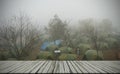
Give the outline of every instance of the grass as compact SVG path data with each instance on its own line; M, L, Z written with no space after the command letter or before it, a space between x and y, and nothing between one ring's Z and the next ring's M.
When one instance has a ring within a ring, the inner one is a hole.
M75 54L62 54L59 56L59 60L77 60L77 55Z

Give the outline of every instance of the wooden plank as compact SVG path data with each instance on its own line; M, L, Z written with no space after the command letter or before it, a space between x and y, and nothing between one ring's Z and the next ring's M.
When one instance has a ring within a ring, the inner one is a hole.
M92 63L98 67L99 68L108 73L114 73L114 71L110 70L107 68L106 69L106 65L105 67L101 62L97 62L93 61Z
M120 62L118 61L0 61L0 73L38 73L36 72L41 73L120 73Z
M109 73L109 71L105 70L107 69L102 68L102 65L101 67L100 62L95 63L97 62L94 61L91 61L91 64L104 71L107 73Z
M70 61L74 68L77 72L78 73L83 73L81 71L75 63L74 61Z
M43 69L42 73L48 73L48 71L51 65L52 61L49 61L47 65L46 64L45 69Z
M120 60L118 61L111 61L112 63L116 63L114 64L120 65Z
M12 70L14 74L14 71L22 66L26 65L25 64L25 62L23 61L18 61L20 62L15 62L14 61L15 65L10 67L7 71L12 72Z
M30 68L23 73L29 73L35 68L39 65L39 61L35 61L33 65L31 66L33 67L28 67Z
M109 70L113 73L116 73L116 71L117 70L113 69L107 65L102 61L101 64L102 66L108 70ZM110 64L112 63L107 62Z
M59 73L59 62L57 61L56 60L54 69L53 73Z
M41 69L40 67L37 73L42 73L45 68L46 66L47 68L47 66L49 62L50 61L46 61L41 67Z
M94 65L90 63L92 62L91 61L87 62L86 60L86 64L87 64L93 68L94 69L98 71L98 73L107 73Z
M74 68L72 64L71 65L70 61L67 61L68 65L70 69L70 72L73 73L77 73L77 72Z
M4 64L6 62L4 61L0 61L0 66Z
M64 66L63 61L59 61L59 68L60 66L59 70L60 69L59 73L64 73Z
M18 68L23 65L24 65L22 61L18 62L16 62L15 65L12 66L1 71L0 72L1 73L9 73L9 72Z
M113 68L113 66L112 67L111 66L109 66L110 64L113 64L111 62L107 62L107 63L106 62L101 62L108 69L113 71L113 73L119 73L120 72L120 70L117 70L117 69ZM108 64L109 64L109 65Z
M81 62L81 63L86 70L90 73L94 73L94 72L89 66L84 63L84 61ZM80 61L79 60L79 62L80 62Z
M64 67L64 73L70 73L70 67L69 69L68 65L66 61L63 61Z
M48 71L51 65L52 61L47 61L43 66L38 72L39 73L48 73ZM40 70L41 70L41 71L40 72Z
M107 60L105 63L104 61L104 63L114 69L118 70L120 73L120 65L119 67L118 63L120 63L120 62L111 62L110 60L109 64Z
M38 70L44 65L46 61L40 61L38 66L31 71L30 73L37 73Z
M1 64L7 63L12 61L0 61L0 65Z
M83 63L85 61L77 61L88 73L92 73L94 72L90 69Z
M55 61L52 61L52 62L48 71L48 73L53 73L55 66Z
M117 61L103 61L105 62L109 62L114 63L120 65L120 61L119 60Z
M33 61L27 61L26 60L27 64L25 64L25 66L21 69L16 72L18 73L24 73L28 70L33 66L35 62Z
M12 61L8 62L7 62L0 66L0 70L2 70L10 67L14 65L16 63Z
M21 66L19 65L21 67L19 67L16 69L10 72L11 73L22 73L25 72L23 71L27 69L26 68L33 62L27 61L28 62L24 61L23 63L25 64Z
M13 61L8 61L10 62L4 61L4 64L2 61L2 65L1 63L0 68L2 67L7 66L13 63Z
M82 65L77 62L79 61L74 61L77 66L78 66L79 70L83 73L88 73L87 69L86 71L85 69Z
M93 73L98 73L98 71L86 63L86 61L83 61L82 64L86 66L86 68L90 70L92 74Z
M120 65L116 62L110 61L103 61L100 63L103 63L110 66L118 66ZM119 63L120 63L120 62L119 61Z
M7 72L5 70L7 69L8 72L9 68L11 69L11 67L15 66L13 65L9 67L8 64L12 63L10 62L12 61L7 62L7 61L3 64L5 65L0 66L1 69L0 72L1 73ZM15 64L16 64L16 63L15 62ZM5 68L5 69L4 70L4 68Z

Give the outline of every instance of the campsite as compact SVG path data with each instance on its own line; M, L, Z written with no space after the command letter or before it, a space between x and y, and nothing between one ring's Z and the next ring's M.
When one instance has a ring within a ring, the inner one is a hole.
M15 60L53 60L51 61L58 60L62 61L65 60L97 60L101 60L99 61L108 60L120 60L120 28L119 13L120 9L119 8L120 2L118 1L109 1L97 0L99 1L93 0L61 0L35 0L37 1L31 0L32 1L26 0L13 0L9 1L7 0L5 0L0 1L0 60L4 61Z
M0 33L1 33L0 38L1 38L0 41L0 60L119 60L120 58L120 48L119 44L120 40L120 32L113 30L111 21L107 19L104 19L100 22L98 22L92 19L88 19L82 20L81 21L77 27L72 28L69 24L68 22L64 21L61 20L58 15L55 14L53 18L51 19L49 24L41 30L31 25L25 24L31 22L27 22L24 20L28 20L28 17L24 16L14 16L16 17L11 20L14 22L7 22L10 24L14 24L12 25L8 25L6 26L4 25L0 27L1 28ZM21 22L18 21L23 21ZM17 23L12 23L15 22ZM18 23L20 24L15 24Z

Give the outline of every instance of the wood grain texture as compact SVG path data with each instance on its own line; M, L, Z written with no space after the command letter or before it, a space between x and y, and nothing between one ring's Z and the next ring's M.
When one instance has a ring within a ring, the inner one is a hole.
M36 60L38 61L0 61L0 73L120 73L120 61L40 61Z

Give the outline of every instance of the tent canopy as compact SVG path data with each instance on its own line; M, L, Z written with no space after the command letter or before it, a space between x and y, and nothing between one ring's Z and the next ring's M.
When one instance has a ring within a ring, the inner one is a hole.
M54 44L55 45L59 46L61 44L62 40L57 40L50 42L46 41L42 44L41 48L42 50L46 50L47 47Z

